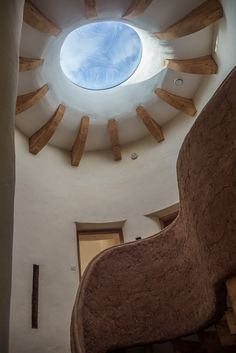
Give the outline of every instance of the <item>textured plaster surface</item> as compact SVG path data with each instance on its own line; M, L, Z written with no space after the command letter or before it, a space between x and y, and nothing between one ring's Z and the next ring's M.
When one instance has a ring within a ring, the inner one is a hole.
M235 68L204 109L187 136L180 151L177 166L178 181L180 197L180 214L176 221L159 234L139 242L131 243L110 249L95 258L85 273L77 297L73 313L71 331L73 353L105 353L114 349L151 342L167 340L195 331L211 322L215 316L221 314L219 302L223 302L225 291L224 282L226 278L236 273L236 144L235 140L236 128L236 70Z

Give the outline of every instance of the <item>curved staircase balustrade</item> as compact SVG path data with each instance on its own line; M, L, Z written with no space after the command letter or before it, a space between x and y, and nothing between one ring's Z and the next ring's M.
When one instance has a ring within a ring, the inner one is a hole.
M105 353L115 349L153 342L170 340L196 331L214 321L224 311L225 289L224 281L230 276L236 273L236 67L227 78L201 113L185 139L179 154L177 165L178 182L180 197L180 213L175 222L158 234L146 239L112 248L99 255L92 261L83 278L74 307L71 326L71 344L73 353Z

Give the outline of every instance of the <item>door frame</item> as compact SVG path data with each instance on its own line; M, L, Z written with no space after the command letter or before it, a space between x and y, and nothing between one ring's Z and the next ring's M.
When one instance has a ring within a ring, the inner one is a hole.
M77 228L77 251L79 276L80 280L82 277L81 272L81 268L80 249L80 236L92 235L107 234L111 234L115 233L119 235L120 243L121 244L125 243L124 242L123 232L122 228L113 228L109 229L105 228L107 229L102 229L94 230L96 229L88 230L78 230Z

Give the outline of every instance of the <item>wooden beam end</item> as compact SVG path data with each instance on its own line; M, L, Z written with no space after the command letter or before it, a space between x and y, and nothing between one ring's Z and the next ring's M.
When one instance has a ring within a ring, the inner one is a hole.
M44 59L38 58L30 58L20 57L19 60L19 71L22 72L27 71L38 68L39 67L44 64Z
M81 159L85 149L85 146L87 139L89 129L90 119L88 116L83 116L81 120L81 121L78 134L72 147L71 154L71 165L75 167L78 167L80 163Z
M182 72L186 73L204 75L209 75L216 74L218 70L218 67L216 63L211 55L190 59L185 59L181 60L177 59L166 59L164 63L166 67L170 69L178 72Z
M48 143L54 134L60 123L63 118L65 111L65 106L62 104L60 104L51 119L50 119L37 131L29 138L29 149L30 153L37 155Z
M25 22L29 25L37 30L46 34L49 35L57 36L61 31L61 29L54 23L43 14L30 0L26 0L25 2L24 11L24 22Z
M71 151L71 166L76 167L78 167L80 162L79 162L75 160L74 161L73 154Z
M138 16L142 15L148 7L149 7L153 0L133 0L130 6L122 17L126 19L131 19Z
M155 94L161 99L168 104L178 110L183 112L185 114L190 116L194 116L196 114L197 110L194 103L192 99L191 99L173 94L163 89L159 88L155 90Z
M119 141L118 125L116 119L112 119L108 120L108 129L110 136L111 143L115 161L120 161L122 158L120 146Z
M40 152L39 151L36 147L35 149L34 139L33 141L33 135L28 139L29 147L29 152L34 155L36 155Z
M218 20L223 17L223 9L221 3L217 0L207 0L199 6L193 10L187 15L177 22L165 30L161 32L156 33L157 37L162 40L171 40L195 33L210 25Z
M16 105L16 109L15 113L18 114L19 114L28 109L38 102L41 99L45 96L49 89L48 83L42 86L42 87L35 91L22 95L18 96L17 99Z
M85 9L86 17L89 19L93 19L98 17L96 2L96 0L85 0Z
M164 135L161 127L149 114L145 109L143 106L138 106L136 109L137 114L140 118L150 133L156 140L159 143L163 141L164 141Z

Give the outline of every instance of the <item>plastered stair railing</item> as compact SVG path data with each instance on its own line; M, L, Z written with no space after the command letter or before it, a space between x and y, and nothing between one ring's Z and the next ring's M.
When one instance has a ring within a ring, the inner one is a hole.
M223 317L214 325L203 331L197 332L191 336L183 337L167 342L156 344L149 344L144 346L140 346L127 349L119 349L112 352L113 353L236 353L236 316L234 312L236 303L236 299L235 295L236 291L236 276L231 278L226 282L229 298L233 298L227 301L228 307Z
M172 341L156 344L150 344L145 346L141 346L125 349L121 349L113 351L112 353L236 353L236 335L232 335L226 322L224 316L215 326L211 326L208 330L201 331L190 336L182 337Z
M175 222L160 233L147 239L109 249L93 260L84 276L75 303L71 327L72 353L105 353L120 348L154 342L171 340L198 330L210 324L223 314L222 309L225 305L225 280L236 273L236 97L236 70L234 70L225 81L201 113L194 125L186 137L178 157L177 170L180 199L180 213Z

